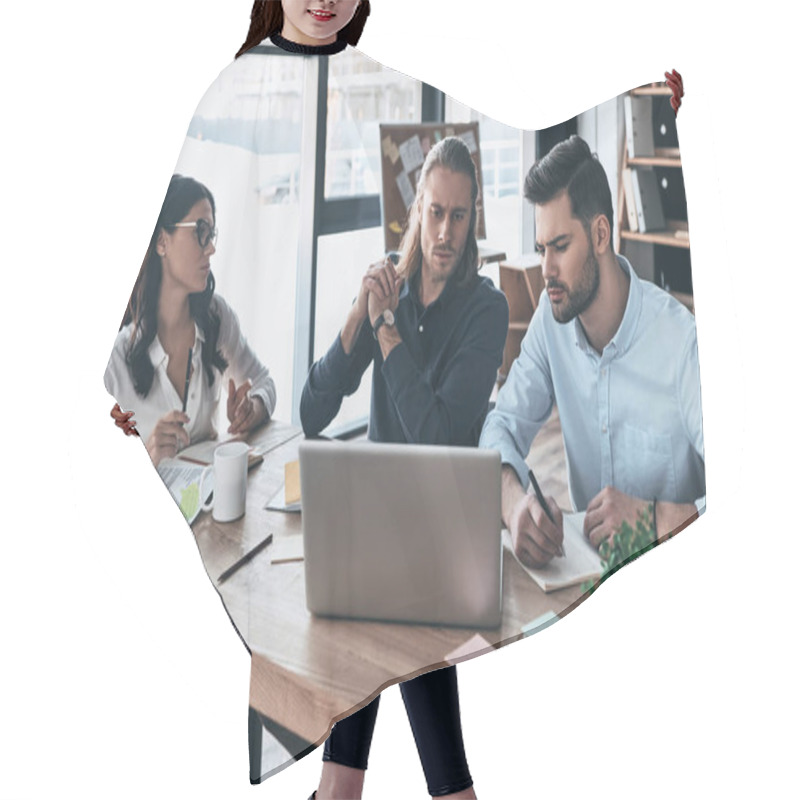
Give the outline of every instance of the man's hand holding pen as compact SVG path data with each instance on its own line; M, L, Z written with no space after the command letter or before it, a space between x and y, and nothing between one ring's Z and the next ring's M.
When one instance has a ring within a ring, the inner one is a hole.
M547 511L539 502L534 494L523 493L515 504L508 520L508 525L515 553L522 563L529 567L535 568L545 566L552 558L563 555L563 517L560 509L552 497L546 499Z

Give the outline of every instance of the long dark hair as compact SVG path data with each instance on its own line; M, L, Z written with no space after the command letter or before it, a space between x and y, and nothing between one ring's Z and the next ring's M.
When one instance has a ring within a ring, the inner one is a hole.
M267 38L282 31L284 22L283 10L280 0L254 0L251 16L250 28L245 41L236 54L236 59ZM357 45L370 12L370 0L361 0L352 19L339 33L337 38L345 40L349 44L353 46Z
M183 219L197 202L208 199L215 219L216 212L213 196L206 186L193 179L176 174L172 176L164 201L125 313L120 329L132 322L131 336L126 355L126 361L131 372L135 389L140 396L145 397L151 389L155 372L148 350L157 333L159 296L162 282L162 263L157 251L157 243L160 233ZM213 274L209 272L205 291L189 295L190 315L203 333L205 341L202 350L202 363L209 386L214 385L214 367L222 373L227 367L227 362L217 348L221 320L210 308L215 286Z
M421 229L421 211L427 179L434 168L442 167L467 176L470 180L471 188L471 202L469 227L463 254L453 274L453 278L458 285L466 285L477 275L479 267L479 251L476 238L477 205L479 194L479 187L476 168L468 147L461 138L451 136L443 139L431 148L423 165L417 187L415 199L408 216L408 223L400 245L400 259L398 265L398 274L408 280L421 268L422 262Z

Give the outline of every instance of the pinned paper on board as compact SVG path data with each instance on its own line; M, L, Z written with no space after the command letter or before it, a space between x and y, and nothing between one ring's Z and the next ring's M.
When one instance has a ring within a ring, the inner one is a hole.
M404 172L409 173L421 166L425 159L419 135L414 135L400 145L399 152L402 159Z
M396 183L406 209L409 209L413 203L415 197L415 193L407 174L403 172L396 177Z

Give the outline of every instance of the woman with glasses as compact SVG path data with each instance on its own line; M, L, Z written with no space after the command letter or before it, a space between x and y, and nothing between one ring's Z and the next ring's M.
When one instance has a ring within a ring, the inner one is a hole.
M215 437L214 420L221 392L225 389L229 434L244 434L268 420L274 409L276 397L274 382L243 337L234 311L214 292L215 283L209 262L216 249L215 206L212 194L204 185L189 177L173 175L116 340L105 375L105 386L124 409L125 422L145 440L149 455L156 465L164 458L172 457L191 442Z

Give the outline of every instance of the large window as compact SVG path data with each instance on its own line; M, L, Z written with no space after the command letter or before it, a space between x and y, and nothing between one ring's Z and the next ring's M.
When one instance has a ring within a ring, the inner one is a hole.
M412 122L421 120L422 91L420 83L383 66L352 49L330 59L327 80L327 118L325 128L325 181L317 250L313 359L323 356L340 330L367 267L384 256L383 230L380 223L381 151L379 128L381 122ZM340 412L328 432L365 420L369 413L371 369L365 374L358 392L344 401Z
M411 122L420 120L421 98L421 84L370 59L353 50L349 50L330 60L328 89L325 198L331 198L364 195L377 195L380 191L380 148L378 125L382 122Z
M212 258L212 269L217 281L217 291L235 310L246 338L273 375L277 389L276 417L291 418L293 365L291 342L294 332L297 248L300 225L299 191L306 65L305 58L272 56L266 63L256 58L239 60L220 76L219 90L208 93L198 108L179 159L177 170L206 184L215 197L219 235L216 254Z

